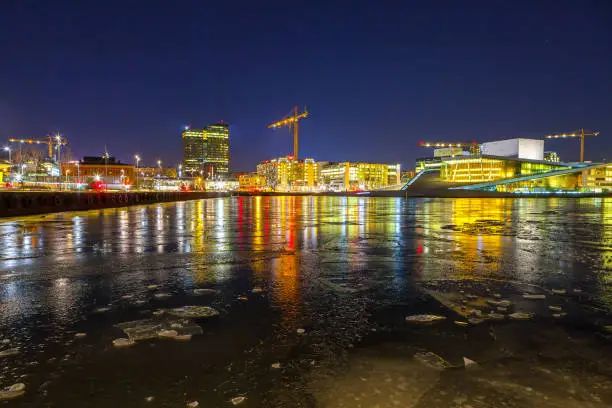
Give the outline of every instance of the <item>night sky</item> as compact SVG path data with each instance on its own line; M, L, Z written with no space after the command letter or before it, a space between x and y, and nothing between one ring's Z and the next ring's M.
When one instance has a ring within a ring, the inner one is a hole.
M601 131L600 136L587 140L586 159L612 158L612 2L607 0L495 1L282 1L129 1L1 0L0 5L0 145L9 137L39 137L58 130L65 135L75 156L103 154L105 143L110 153L127 162L138 151L146 164L160 159L173 166L181 160L180 130L186 124L196 127L223 120L231 124L231 169L252 171L259 160L292 153L292 139L287 129L271 131L266 125L285 116L295 105L306 106L312 115L300 123L300 155L318 160L396 162L413 169L415 158L430 153L418 147L418 141L483 141L517 137L542 138L546 133L585 127ZM579 141L548 141L545 149L559 151L564 160L578 160Z

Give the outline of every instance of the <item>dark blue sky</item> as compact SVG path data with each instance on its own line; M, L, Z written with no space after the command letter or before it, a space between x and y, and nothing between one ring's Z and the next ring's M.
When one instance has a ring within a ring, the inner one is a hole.
M587 141L586 158L596 160L612 157L612 3L606 0L496 1L314 1L302 2L121 0L117 1L40 1L4 0L0 2L0 144L10 137L34 137L60 130L69 140L71 148L77 156L101 154L106 143L110 152L126 162L138 151L146 162L178 163L181 156L180 127L186 123L196 127L223 119L231 124L231 154L233 170L253 170L259 160L292 152L292 140L287 129L272 131L266 125L284 116L294 105L307 106L312 115L301 123L300 156L324 160L399 162L405 167L414 167L414 158L427 153L417 146L418 141L482 141L516 137L541 137L550 131L569 131L582 126L603 132ZM558 150L566 160L578 160L578 140L547 142L547 150Z

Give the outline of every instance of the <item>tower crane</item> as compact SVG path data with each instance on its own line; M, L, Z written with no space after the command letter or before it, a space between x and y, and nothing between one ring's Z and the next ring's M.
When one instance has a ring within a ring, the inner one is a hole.
M468 148L472 154L477 154L480 150L480 144L476 142L457 142L453 143L443 142L424 142L422 141L418 144L422 147L429 147L438 148L451 147Z
M592 136L596 136L601 132L595 131L597 132L588 132L583 128L575 131L571 133L559 133L547 135L546 134L545 139L550 139L569 138L580 137L580 147L581 145L580 154L580 162L584 162L584 145L585 137Z
M268 128L275 128L284 126L288 126L290 130L293 126L294 148L294 153L293 155L296 160L298 159L298 122L299 120L307 117L309 113L305 108L302 113L298 113L298 108L299 107L295 106L292 112L284 118L280 120L269 125Z
M46 144L48 147L48 152L49 158L53 158L53 151L54 145L67 145L67 140L58 133L54 135L50 135L43 139L25 139L9 138L8 140L9 142L33 144Z

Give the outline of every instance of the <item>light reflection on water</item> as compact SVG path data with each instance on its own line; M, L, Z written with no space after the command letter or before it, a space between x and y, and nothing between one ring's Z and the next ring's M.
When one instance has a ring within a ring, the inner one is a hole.
M234 251L263 251L276 250L299 251L334 249L338 258L346 267L366 261L371 253L397 258L409 256L415 262L414 267L422 278L458 276L503 276L533 282L560 276L571 276L577 263L589 261L591 270L609 268L611 264L612 229L610 225L612 202L602 199L587 199L574 201L552 198L548 200L472 199L421 200L313 197L240 197L97 211L6 221L0 224L0 234L3 238L0 256L4 270L21 269L30 272L27 267L39 262L48 263L59 259L66 268L96 254L128 260L132 254L163 253L223 254ZM448 264L448 268L440 268L440 262Z
M167 303L176 306L201 300L189 296L193 287L214 286L224 294L213 305L226 311L229 319L242 319L234 309L237 296L249 295L254 284L266 289L265 304L248 303L250 320L240 323L246 326L258 323L269 310L278 312L279 326L273 330L275 341L290 342L286 334L301 326L311 327L325 338L319 342L342 342L334 336L362 338L367 327L353 322L371 320L371 313L379 308L412 304L418 284L425 282L485 279L526 284L542 288L582 289L588 296L588 306L607 313L612 309L612 199L420 199L345 197L235 197L36 217L0 222L0 321L7 333L21 332L24 338L59 338L64 342L77 327L95 329L111 336L113 324L125 319L139 319L141 315L118 300L125 294L144 301L147 310L163 305L152 298L147 286L154 283L173 296ZM110 304L114 311L109 320L87 317L93 308ZM226 334L225 341L248 336L239 331ZM42 322L57 329L49 333L32 322ZM329 287L339 291L330 296Z

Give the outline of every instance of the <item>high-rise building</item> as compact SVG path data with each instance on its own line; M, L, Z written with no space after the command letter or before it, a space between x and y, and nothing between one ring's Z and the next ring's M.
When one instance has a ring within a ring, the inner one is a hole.
M227 176L229 171L229 125L225 123L219 123L206 126L204 133L204 151L202 165L206 178L223 178Z
M186 126L182 133L183 157L183 170L186 176L193 176L199 173L203 169L204 151L205 129L193 129Z
M222 178L226 177L229 171L229 124L220 123L218 124L209 125L204 128L196 129L186 127L182 133L183 149L183 171L186 176L197 176L201 175L205 178Z

